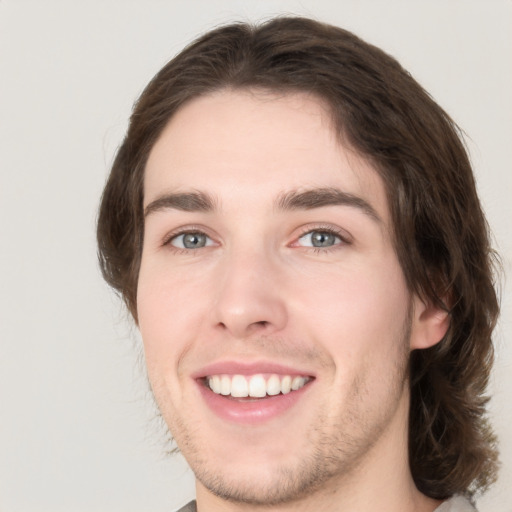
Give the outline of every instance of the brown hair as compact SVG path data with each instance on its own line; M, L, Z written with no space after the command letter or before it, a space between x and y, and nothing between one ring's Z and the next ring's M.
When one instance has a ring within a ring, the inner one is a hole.
M118 151L101 202L98 225L99 258L105 280L121 293L136 321L137 283L143 236L143 174L149 152L173 114L187 101L222 88L261 88L282 92L301 91L316 95L328 104L340 135L375 165L385 182L393 222L396 251L411 291L450 312L451 325L443 341L429 349L413 351L411 358L411 400L409 430L410 465L417 488L430 497L442 499L457 493L470 494L483 490L495 480L497 461L494 439L485 416L486 388L493 357L491 334L499 311L492 275L493 256L486 222L478 199L470 163L456 125L395 59L345 30L307 19L283 17L259 25L235 24L212 30L191 44L161 70L148 85L135 106L126 138Z

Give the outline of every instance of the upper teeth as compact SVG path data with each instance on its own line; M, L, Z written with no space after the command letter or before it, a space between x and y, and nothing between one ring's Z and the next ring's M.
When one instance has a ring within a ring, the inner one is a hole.
M234 397L264 397L268 395L272 396L280 393L285 394L302 388L310 379L304 376L293 376L288 375L280 376L276 374L272 374L267 378L260 374L250 376L238 375L213 375L206 378L209 387L214 393Z

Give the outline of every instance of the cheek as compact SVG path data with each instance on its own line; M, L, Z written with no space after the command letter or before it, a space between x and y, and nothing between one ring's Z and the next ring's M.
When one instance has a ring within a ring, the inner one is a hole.
M409 309L409 294L399 265L377 265L352 266L349 272L332 272L328 277L315 279L315 284L302 282L299 288L295 288L294 295L305 298L298 308L295 316L301 322L300 331L324 350L333 363L334 372L325 375L325 384L335 391L335 403L328 402L329 415L338 422L340 411L350 411L349 419L359 418L362 425L374 414L384 414L391 409L401 388L408 357L408 346L404 336Z
M148 266L141 265L137 297L139 327L143 342L147 372L153 393L161 411L169 426L174 432L176 413L183 407L184 393L186 380L181 363L198 335L198 330L201 324L197 317L205 314L201 304L201 286L193 280L184 278L184 272L171 272L156 265Z
M409 295L402 272L394 257L371 262L364 261L346 268L341 267L323 275L319 274L298 282L293 293L294 296L303 299L297 306L299 310L297 317L304 318L310 328L332 354L348 360L359 357L365 352L367 357L375 358L380 357L383 353L394 349L402 335L409 311Z
M195 335L200 325L197 318L205 315L201 302L201 298L205 296L201 280L187 278L185 272L172 272L154 265L151 269L141 264L138 287L137 299L139 326L143 341L147 365L150 375L156 371L163 373L170 369L175 369L179 358Z

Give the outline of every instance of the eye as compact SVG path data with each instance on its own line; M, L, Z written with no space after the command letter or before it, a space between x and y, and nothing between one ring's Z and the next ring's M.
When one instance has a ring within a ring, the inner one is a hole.
M342 242L341 237L335 233L331 231L325 230L312 230L302 235L298 240L298 244L305 247L326 248L334 246Z
M200 232L185 232L174 236L170 239L168 243L173 246L180 249L197 249L212 245L213 241L205 234Z

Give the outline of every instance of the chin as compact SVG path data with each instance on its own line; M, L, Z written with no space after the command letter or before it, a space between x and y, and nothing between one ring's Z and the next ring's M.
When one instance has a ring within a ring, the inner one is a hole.
M304 470L301 464L288 467L282 465L271 468L267 465L250 466L246 464L242 469L238 465L221 470L217 468L213 471L206 468L193 468L197 479L208 492L228 502L258 506L274 506L299 500L323 486L334 475L329 475L320 464L305 464L308 469Z

